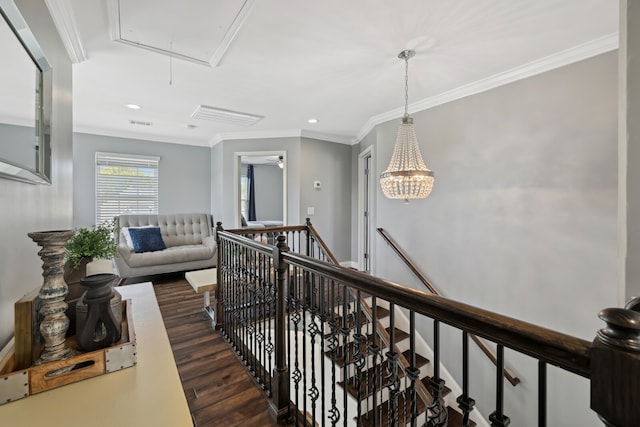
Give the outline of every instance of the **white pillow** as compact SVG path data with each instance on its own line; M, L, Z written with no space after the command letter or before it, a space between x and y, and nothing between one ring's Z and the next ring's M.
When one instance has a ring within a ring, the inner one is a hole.
M155 225L144 225L146 226L132 227L122 227L121 230L127 246L129 249L134 250L134 247L129 231L130 228L140 228L159 227Z

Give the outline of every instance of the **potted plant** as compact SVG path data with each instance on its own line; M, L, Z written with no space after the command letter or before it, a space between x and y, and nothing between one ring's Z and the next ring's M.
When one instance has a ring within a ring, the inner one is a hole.
M69 239L65 245L65 258L67 262L67 268L72 272L78 270L82 270L86 264L93 261L102 260L110 265L113 257L117 255L118 246L117 239L117 229L115 221L107 221L89 228L78 228L74 236ZM85 277L83 273L80 278Z

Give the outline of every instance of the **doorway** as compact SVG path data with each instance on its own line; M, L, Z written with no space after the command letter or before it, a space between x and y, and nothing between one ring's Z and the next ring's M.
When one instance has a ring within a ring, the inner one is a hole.
M235 228L246 227L279 226L287 224L287 172L286 151L263 151L259 152L234 152L234 164L235 174L234 186Z

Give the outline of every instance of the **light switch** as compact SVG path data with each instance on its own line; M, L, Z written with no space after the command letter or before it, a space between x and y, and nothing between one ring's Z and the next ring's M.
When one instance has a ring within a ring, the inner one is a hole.
M314 215L315 213L315 208L313 207L308 207L307 210L307 215Z

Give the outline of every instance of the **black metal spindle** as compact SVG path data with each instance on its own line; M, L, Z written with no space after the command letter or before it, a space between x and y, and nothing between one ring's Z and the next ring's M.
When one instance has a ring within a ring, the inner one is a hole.
M348 319L348 290L346 285L342 285L342 326L340 331L342 336L342 343L343 381L346 382L349 377L348 374L348 365L349 345L348 338L349 334ZM343 395L343 412L344 410L343 422L344 426L347 426L348 414L347 408L348 398L348 393L344 392Z
M538 361L538 427L546 427L547 423L547 364L542 361Z
M504 346L498 343L497 347L496 392L496 409L489 417L492 427L507 427L510 423L510 418L504 415Z
M420 371L416 365L416 348L415 344L416 334L415 312L411 309L410 314L410 362L409 360L410 366L407 370L407 377L410 382L409 389L410 408L411 420L411 426L416 427L418 414L417 408L417 404L416 381L419 377Z
M355 332L353 336L354 344L353 362L354 362L355 373L354 377L357 394L357 411L356 418L358 427L362 425L362 386L363 370L366 358L363 350L365 349L366 341L366 337L362 333L362 320L361 291L358 289L355 304L356 308L355 321Z
M329 306L330 310L329 314L330 318L329 323L330 330L329 349L331 352L331 407L329 417L332 423L332 426L336 426L340 418L340 413L337 407L336 390L337 377L336 376L336 367L338 355L339 342L338 335L338 324L335 311L336 298L335 291L336 283L332 280L330 284L330 299Z
M475 400L469 397L469 333L463 330L463 342L462 340L463 348L462 354L463 384L463 392L457 399L458 405L462 412L463 416L462 427L469 427L470 414L475 405Z
M377 301L375 296L372 296L372 343L369 347L369 351L372 356L373 375L372 376L372 405L373 411L371 411L372 415L372 426L378 426L377 406L378 380L380 373L380 367L379 363L380 349L378 345L377 318Z
M433 376L429 382L433 398L433 402L428 408L429 413L428 418L432 426L446 426L448 414L442 398L445 382L440 377L440 323L438 320L434 320L433 324L434 330L434 343L433 347L434 355L434 369Z
M398 355L395 351L395 304L390 304L389 350L387 353L387 368L386 385L389 390L388 411L388 425L393 426L398 426L398 397L400 386L400 381L398 373Z

